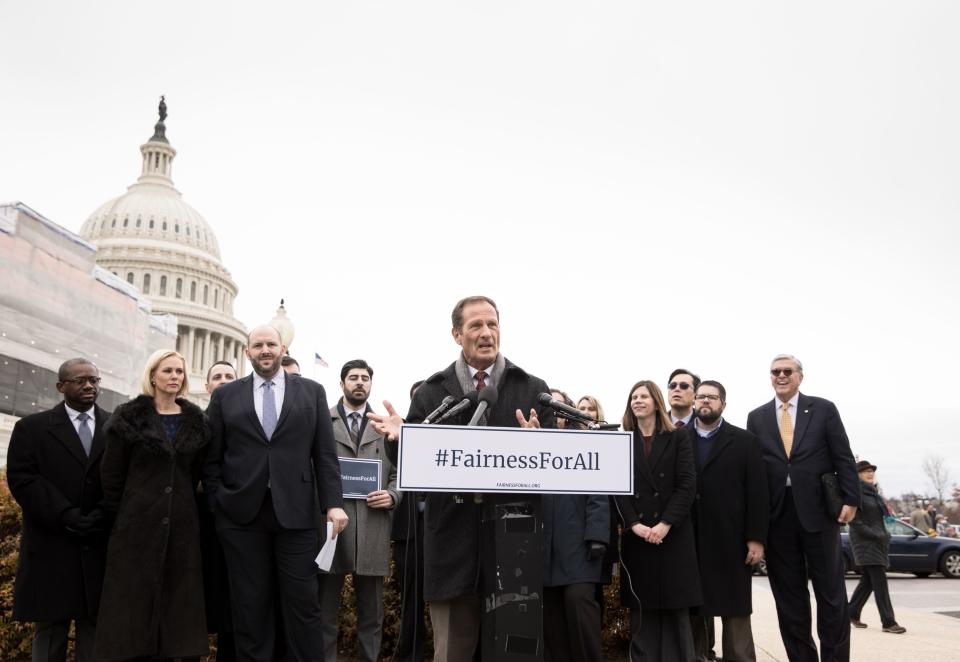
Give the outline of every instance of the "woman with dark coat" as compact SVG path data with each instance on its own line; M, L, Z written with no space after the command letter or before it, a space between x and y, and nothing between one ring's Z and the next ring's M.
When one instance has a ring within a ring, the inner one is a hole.
M888 514L887 506L875 486L875 472L877 467L866 461L860 461L857 466L862 488L862 504L849 528L849 536L855 563L862 569L860 580L852 595L849 606L851 624L856 628L867 628L866 624L860 621L862 609L873 591L884 632L902 634L907 630L896 622L886 580L890 535L885 526L885 519Z
M172 350L159 350L150 357L144 372L143 395L117 408L105 428L107 439L101 469L105 506L116 517L107 552L107 565L98 619L94 656L98 660L197 658L208 653L201 571L198 515L194 496L202 456L210 438L202 410L179 396L189 391L184 358Z
M635 488L632 496L614 498L623 529L621 540L621 603L631 609L630 659L671 662L692 662L695 658L688 608L701 604L701 593L694 534L690 513L696 490L694 457L687 435L675 431L666 409L661 391L653 381L640 381L632 387L623 420L623 428L634 433Z
M575 662L599 662L603 661L601 641L601 605L597 597L597 589L603 580L604 558L610 533L610 512L609 497L600 495L545 494L541 498L543 524L544 577L544 637L546 662L564 661Z

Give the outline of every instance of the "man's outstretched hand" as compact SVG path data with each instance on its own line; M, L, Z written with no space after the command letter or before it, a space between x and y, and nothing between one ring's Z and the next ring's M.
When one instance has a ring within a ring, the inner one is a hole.
M400 427L404 421L397 413L392 405L389 401L384 400L383 404L387 414L368 413L367 416L376 431L389 441L395 442L399 439Z

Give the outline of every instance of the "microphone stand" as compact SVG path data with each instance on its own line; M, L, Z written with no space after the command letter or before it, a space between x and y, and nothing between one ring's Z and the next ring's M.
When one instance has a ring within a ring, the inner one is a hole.
M608 423L604 421L591 421L589 423L560 410L554 410L555 418L561 418L570 422L586 426L586 429L591 430L615 431L619 429L620 425L615 423Z

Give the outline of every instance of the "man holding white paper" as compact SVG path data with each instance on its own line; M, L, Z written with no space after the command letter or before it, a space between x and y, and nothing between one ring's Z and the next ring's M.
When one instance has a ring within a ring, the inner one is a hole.
M383 580L389 573L391 511L402 498L396 487L396 467L387 459L383 438L367 421L366 413L373 411L367 402L372 388L373 370L363 359L347 361L342 368L340 386L344 395L330 411L337 452L340 462L344 495L344 504L350 523L338 537L332 564L328 572L321 572L319 580L325 662L337 662L338 615L345 574L352 573L357 605L357 631L361 661L374 662L379 659L383 616Z

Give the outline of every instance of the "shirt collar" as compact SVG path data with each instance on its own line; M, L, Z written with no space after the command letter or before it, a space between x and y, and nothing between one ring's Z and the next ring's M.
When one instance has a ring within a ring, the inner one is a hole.
M68 416L71 421L75 421L81 413L87 413L91 420L95 419L94 406L92 406L85 412L81 412L76 410L72 408L64 402L64 406Z
M698 435L702 438L710 438L717 434L721 428L724 422L721 416L719 425L715 428L711 430L705 430L701 428L698 419L694 419L694 427Z
M496 364L495 363L482 370L485 372L485 384L490 385L496 381L493 375L493 369ZM476 375L480 370L475 368L471 365L467 364L471 380L476 381Z
M367 405L366 401L360 408L354 408L347 402L346 398L341 398L341 402L345 413L348 418L351 413L358 413L362 416L366 410Z
M283 386L284 384L285 375L282 367L270 380L273 382L274 386ZM254 390L260 389L267 380L258 373L254 372L253 375L253 384Z
M793 412L797 411L800 392L799 394L799 390L794 396L787 401L790 405L790 411ZM782 412L782 405L784 404L779 398L775 398L776 402L776 407L778 411Z

